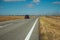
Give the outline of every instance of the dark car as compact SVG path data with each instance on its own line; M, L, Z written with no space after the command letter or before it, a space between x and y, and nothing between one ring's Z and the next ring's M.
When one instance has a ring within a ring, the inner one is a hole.
M29 15L25 15L25 19L29 19L30 18Z

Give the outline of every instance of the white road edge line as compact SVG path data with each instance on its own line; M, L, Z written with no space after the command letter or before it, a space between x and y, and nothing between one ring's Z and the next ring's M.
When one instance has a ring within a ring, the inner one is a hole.
M33 25L28 34L24 40L29 40L33 31L36 24L38 20L38 18L37 18Z

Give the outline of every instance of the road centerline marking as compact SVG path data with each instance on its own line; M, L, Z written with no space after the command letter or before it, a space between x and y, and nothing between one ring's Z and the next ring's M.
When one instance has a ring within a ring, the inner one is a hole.
M29 40L33 31L38 20L38 18L37 18L32 27L24 40Z

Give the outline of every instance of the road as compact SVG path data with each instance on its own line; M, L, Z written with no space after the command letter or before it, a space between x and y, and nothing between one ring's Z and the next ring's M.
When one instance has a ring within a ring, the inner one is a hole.
M13 20L12 21L0 22L0 40L39 40L39 32L38 32L38 22L37 22L37 19L24 19L24 20L23 19ZM35 23L36 22L36 23ZM34 26L35 25L35 26ZM33 27L34 27L34 28ZM33 29L32 28L33 28ZM30 33L29 33L30 32Z

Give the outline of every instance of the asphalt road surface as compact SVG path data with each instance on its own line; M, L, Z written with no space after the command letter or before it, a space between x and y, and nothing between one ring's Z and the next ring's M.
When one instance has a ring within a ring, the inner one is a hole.
M38 27L38 19L23 19L25 20L22 19L18 20L20 19L16 20L8 21L4 22L0 22L0 40L39 40L39 36Z

